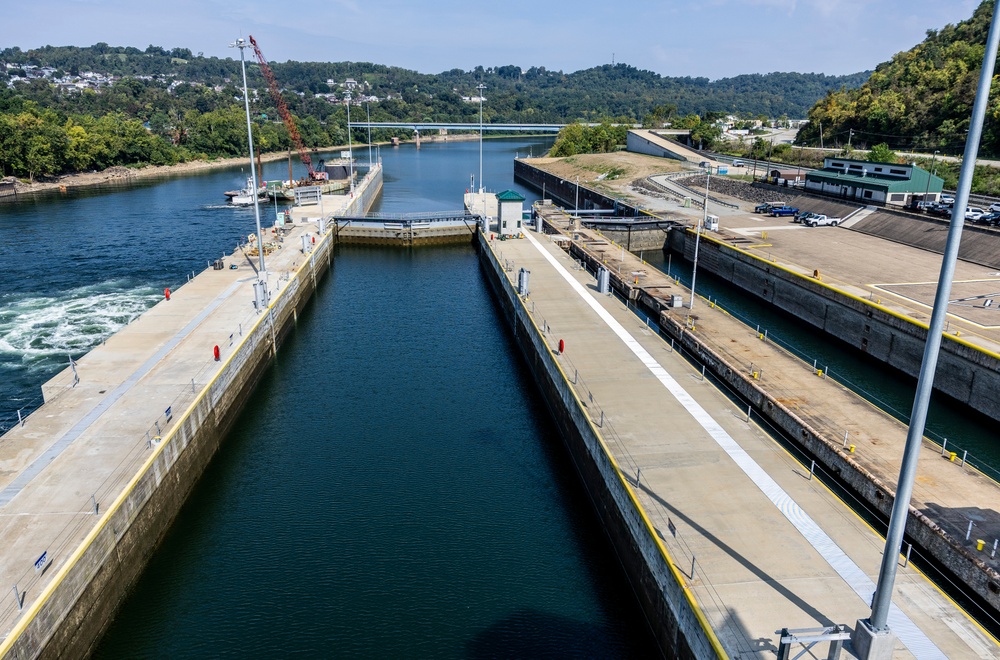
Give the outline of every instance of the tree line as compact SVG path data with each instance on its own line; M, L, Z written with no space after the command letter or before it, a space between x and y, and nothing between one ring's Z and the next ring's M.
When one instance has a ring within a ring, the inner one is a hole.
M958 156L963 151L994 5L988 0L982 0L970 19L936 30L929 30L924 41L907 51L898 53L890 61L878 65L868 81L856 89L833 90L824 95L808 112L809 123L799 132L798 143L811 146L849 145L856 148L884 142L894 149L944 153ZM980 148L984 155L1000 155L1000 99L995 85L988 110Z
M56 68L59 75L77 75L89 71L123 77L107 88L62 92L47 79L33 79L6 90L6 80L24 70L0 68L0 175L35 177L118 165L169 164L194 159L246 154L245 119L242 114L242 82L239 60L197 56L188 49L114 47L103 43L88 47L47 47L26 51L15 48L0 49L0 63ZM357 80L362 87L354 93L379 98L368 106L373 121L478 122L479 104L462 98L476 95L478 84L485 84L484 121L488 123L517 122L538 123L599 122L611 116L638 123L669 106L677 117L699 125L706 137L711 132L705 116L737 110L758 114L799 116L829 89L860 84L867 74L837 77L791 73L742 76L712 82L703 78L670 78L623 64L601 66L569 74L534 66L526 71L512 65L428 74L371 63L308 63L291 61L271 64L306 145L311 148L346 143L346 106L315 95L332 93L342 102L344 89L327 81ZM266 152L292 147L256 63L247 62L256 143ZM409 130L374 131L374 138L409 137ZM358 130L353 137L364 142L368 132Z

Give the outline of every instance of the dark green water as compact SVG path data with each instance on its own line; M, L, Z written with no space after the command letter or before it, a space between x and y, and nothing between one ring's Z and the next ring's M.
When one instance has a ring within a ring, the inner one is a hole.
M528 373L499 318L471 247L397 250L338 248L333 268L248 404L235 429L205 474L99 648L97 657L303 657L630 657L656 653L646 624ZM458 208L467 176L441 174L442 162L464 167L475 142L385 154L387 179L383 210L397 211L408 203L396 195L396 181L427 198L416 210ZM525 141L488 142L487 186L498 189L515 148L526 151Z

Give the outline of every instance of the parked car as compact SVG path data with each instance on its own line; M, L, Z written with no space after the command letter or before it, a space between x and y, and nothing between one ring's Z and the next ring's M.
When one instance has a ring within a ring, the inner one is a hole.
M770 208L778 206L785 206L787 203L780 201L770 202L757 205L754 209L754 213L761 213L766 214L770 213Z
M806 221L806 225L811 227L824 226L837 226L842 220L842 218L836 217L831 217L821 214L816 214L815 216L810 218Z
M968 220L974 221L978 219L982 216L986 214L986 212L984 209L977 207L967 207L965 211L965 219Z
M818 215L814 213L809 211L802 211L795 215L792 222L800 223L804 223L806 219L813 216Z
M800 209L785 205L783 206L777 206L771 207L769 213L772 217L787 216L794 216L799 213Z
M948 205L952 205L956 202L954 196L947 194L942 194L939 198L939 202Z
M995 226L1000 223L1000 212L988 212L973 220L974 223L987 225L991 226Z
M1000 202L998 202L991 204L987 209L991 212L996 212L994 213L1000 212Z
M732 166L735 167L741 167L745 166L745 164L742 160L736 159L735 158L732 162Z
M951 217L952 211L952 207L948 205L939 203L927 209L929 214L941 217Z

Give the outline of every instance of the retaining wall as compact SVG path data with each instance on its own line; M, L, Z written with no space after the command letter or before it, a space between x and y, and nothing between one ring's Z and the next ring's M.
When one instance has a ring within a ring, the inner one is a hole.
M892 485L884 483L853 460L835 438L825 437L764 389L748 374L703 343L680 322L666 313L659 313L659 324L661 329L704 365L708 371L751 404L757 412L786 434L789 440L836 478L838 484L866 503L887 522L890 516L895 493ZM905 531L907 540L936 562L936 568L950 575L961 584L967 585L993 617L1000 618L1000 574L988 566L921 512L910 505Z
M504 318L513 327L515 339L559 428L566 447L606 531L610 538L664 655L673 658L698 658L721 657L725 654L703 616L694 603L666 550L579 399L497 259L485 237L479 232L478 239L481 265L501 307Z
M533 166L524 160L514 159L514 180L543 193L543 197L557 200L565 208L578 208L582 210L595 209L607 209L619 217L635 217L641 214L637 207L622 200L614 199L583 185L577 186L576 181L564 179ZM578 203L578 207L573 206Z
M332 260L335 235L327 232L274 301L268 313L261 314L214 377L163 438L124 490L106 510L88 535L10 633L7 657L15 658L48 657L84 657L91 653L175 518L179 510L239 414L283 339L287 336ZM352 203L352 211L364 213L381 190L381 172Z
M837 290L814 278L797 273L738 249L703 233L699 253L699 266L838 339L915 378L919 373L928 327L873 302ZM959 337L944 335L934 386L939 391L996 420L1000 419L1000 355L981 349ZM675 232L670 241L671 249L681 252L688 261L693 260L694 232Z

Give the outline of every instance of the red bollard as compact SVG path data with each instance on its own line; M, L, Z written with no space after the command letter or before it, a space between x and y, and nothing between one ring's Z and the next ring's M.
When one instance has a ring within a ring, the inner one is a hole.
M169 288L165 288L164 292L165 296L165 299L169 301L170 299L170 290Z
M312 236L312 243L315 244L316 240L315 236Z
M214 345L214 360L216 361L220 361L220 350L218 345Z
M564 340L560 339L558 345L558 351L561 355L564 352L565 346Z

